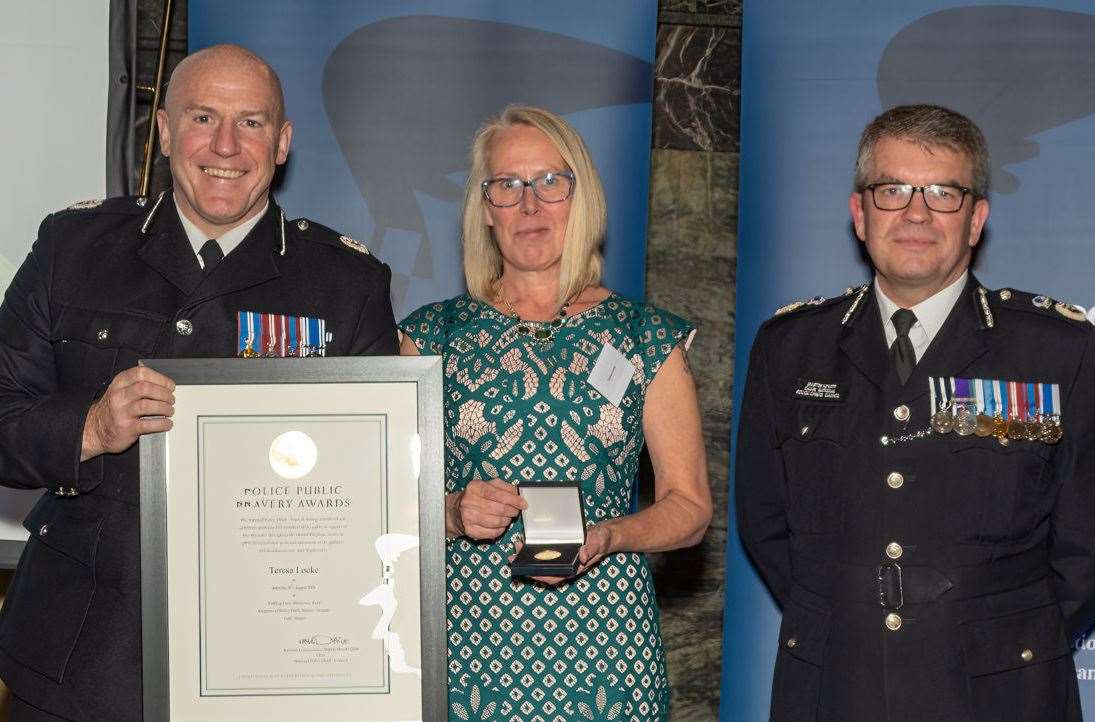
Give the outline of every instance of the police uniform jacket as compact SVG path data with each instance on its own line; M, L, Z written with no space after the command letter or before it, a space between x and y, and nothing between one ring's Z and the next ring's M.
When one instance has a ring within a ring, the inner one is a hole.
M1059 307L1017 291L986 291L971 275L961 297L904 385L892 368L872 284L837 300L816 303L771 319L759 330L751 354L739 430L736 475L737 510L742 539L783 612L772 697L771 719L777 722L1051 722L1081 719L1070 641L1090 620L1095 592L1095 358L1092 327L1074 307ZM1060 384L1063 437L1058 444L931 432L930 380L933 376Z
M81 720L138 720L141 716L139 501L138 447L80 462L82 430L88 409L115 375L147 357L236 357L238 349L237 312L247 311L324 319L329 333L325 355L396 354L397 341L390 299L390 270L359 244L309 220L286 221L274 201L244 241L204 276L169 193L159 199L115 198L94 207L57 213L45 218L33 249L11 283L0 312L0 479L5 485L46 491L25 522L30 537L0 613L0 675L17 696L60 717Z

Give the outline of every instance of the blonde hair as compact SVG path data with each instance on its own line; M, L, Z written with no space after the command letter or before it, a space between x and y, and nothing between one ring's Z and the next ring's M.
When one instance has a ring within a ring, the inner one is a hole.
M529 106L508 106L497 116L484 123L475 134L470 156L471 166L466 185L462 216L463 260L465 279L469 295L480 300L488 300L494 295L503 270L501 255L490 228L484 221L485 203L481 183L489 177L489 155L491 144L498 132L519 125L531 126L543 132L552 143L575 178L575 186L565 233L559 283L559 303L571 298L585 288L600 283L603 263L600 247L607 227L607 214L603 188L586 145L575 129L563 118L547 110Z

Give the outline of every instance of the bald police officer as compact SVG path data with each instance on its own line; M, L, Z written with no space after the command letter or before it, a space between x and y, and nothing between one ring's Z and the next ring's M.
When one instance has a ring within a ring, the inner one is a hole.
M174 387L171 379L135 364L139 358L391 354L398 350L389 293L390 271L359 243L308 220L288 221L268 193L275 168L287 160L293 127L285 118L280 81L267 63L240 46L218 46L192 54L176 67L158 121L161 150L170 160L174 189L156 198L117 198L53 214L43 221L36 244L10 286L0 313L0 477L6 485L47 490L24 524L31 535L0 615L0 675L14 693L12 720L140 720L141 690L138 436L170 429Z
M874 280L840 298L794 305L763 325L753 345L740 421L736 490L741 536L783 612L772 697L771 720L833 722L1051 722L1081 719L1069 641L1091 621L1095 589L1095 336L1079 308L1011 289L986 290L967 269L988 217L988 153L980 129L959 113L935 106L903 106L880 115L863 131L850 207L854 227L874 266Z

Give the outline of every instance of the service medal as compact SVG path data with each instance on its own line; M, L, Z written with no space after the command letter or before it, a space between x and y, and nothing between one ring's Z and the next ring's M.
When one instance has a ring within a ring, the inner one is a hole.
M550 549L545 549L534 554L535 559L542 561L551 561L561 557L562 553L556 550Z
M1060 424L1055 419L1044 419L1041 424L1041 429L1040 440L1045 443L1051 445L1057 444L1061 439L1063 435L1063 430Z
M1008 425L1007 421L1000 416L996 416L993 420L993 430L992 435L998 439L1003 440L1007 438Z
M240 310L237 314L237 355L244 358L255 358L259 357L278 358L301 356L326 356L326 344L332 339L324 319Z
M1021 420L1016 418L1009 421L1007 427L1007 438L1011 440L1025 440L1027 433L1027 425Z
M944 409L935 413L931 418L931 424L932 428L936 433L947 434L955 428L955 418L948 410Z
M977 427L977 420L974 414L966 407L961 407L956 414L955 419L954 431L961 436L968 436L974 433Z
M979 437L985 438L993 435L995 421L992 417L982 413L979 413L976 417L977 424L974 433Z

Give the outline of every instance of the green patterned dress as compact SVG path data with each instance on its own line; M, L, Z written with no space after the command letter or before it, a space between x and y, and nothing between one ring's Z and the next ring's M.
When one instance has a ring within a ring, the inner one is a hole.
M569 317L550 342L543 343L517 331L518 321L466 295L417 309L400 324L422 354L444 356L445 472L447 492L461 491L470 480L499 478L523 484L568 480L580 482L586 523L594 523L630 513L631 488L643 443L642 420L645 391L675 346L690 339L694 327L673 314L614 295L586 311ZM642 721L667 719L669 695L656 598L649 568L642 553L612 554L579 578L552 588L511 576L506 562L522 532L520 517L495 543L462 539L449 543L447 565L449 720L512 722ZM634 365L632 380L618 408L585 381L606 342L622 352Z

